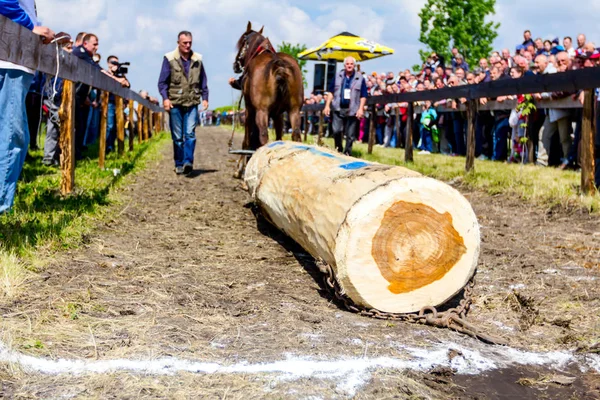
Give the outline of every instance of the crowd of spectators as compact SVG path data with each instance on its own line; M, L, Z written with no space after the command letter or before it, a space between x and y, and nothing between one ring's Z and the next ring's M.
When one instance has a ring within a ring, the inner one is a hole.
M14 200L16 185L20 172L31 150L38 150L41 141L38 136L42 126L46 125L45 138L43 142L44 152L42 163L50 167L58 166L60 157L59 137L60 133L60 121L58 113L62 102L63 79L0 60L0 105L6 105L2 99L9 101L13 108L3 107L6 114L0 125L0 140L3 144L0 148L0 214L10 209ZM115 55L108 56L106 69L101 66L102 56L98 53L99 37L91 32L80 32L73 41L70 35L64 32L56 33L49 28L39 26L34 1L0 0L0 14L29 29L41 36L44 44L56 43L61 49L90 64L126 88L131 87L126 77L127 70ZM106 152L112 152L116 138L116 116L115 95L109 94L106 132L100 132L100 91L84 83L75 83L75 160L84 158L87 147L97 142L101 134L106 136ZM138 115L129 116L129 110L125 107L124 116L128 134L134 134ZM158 100L148 96L148 92L140 91L141 96L158 105Z
M582 34L578 35L574 47L571 37L564 37L561 44L559 38L544 40L540 38L533 39L529 30L523 33L523 41L512 50L494 51L489 57L481 58L476 66L470 66L457 48L452 49L452 57L449 61L432 52L420 71L414 72L408 69L395 73L360 72L366 77L369 96L430 90L507 79L517 79L527 75L560 73L569 70L600 66L600 50ZM489 111L478 111L476 121L476 156L480 159L507 162L534 162L540 165L578 169L578 150L582 121L582 109L566 108L538 109L526 116L516 108L511 110ZM439 153L450 155L466 155L466 112L459 106L467 100L458 98L417 104L423 109L414 118L413 134L414 144L422 154ZM358 140L368 142L371 118L375 118L375 139L378 146L391 147L404 147L407 121L408 103L377 104L375 115L365 114L365 118L361 120ZM569 98L583 103L583 93L579 92L532 93L532 100ZM318 113L308 111L306 115L304 128L312 134L316 132ZM516 96L503 96L493 99L478 99L482 105L491 100L502 102L515 98L517 105L528 100L524 95ZM314 93L304 101L308 105L324 103L322 94ZM396 132L396 118L400 119L400 132ZM600 133L596 133L596 145L600 147ZM597 184L600 184L600 173L597 173ZM600 122L595 125L600 129Z

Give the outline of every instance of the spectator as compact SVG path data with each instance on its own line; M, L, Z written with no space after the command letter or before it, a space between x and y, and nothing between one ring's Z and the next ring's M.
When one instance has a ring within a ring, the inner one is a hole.
M549 56L553 53L551 53L552 47L552 42L549 40L545 40L543 43L543 49L541 53L542 55Z
M522 125L527 123L527 118L515 109L516 110L511 111L511 117L509 118L509 122L512 129L512 133L511 137L512 147L511 153L508 162L516 162L525 161L527 157L522 141L525 136L525 129ZM519 67L514 67L510 69L510 77L513 79L518 79L523 77L523 70ZM525 95L517 95L517 104L522 104L525 100ZM514 122L510 120L513 119L513 113L516 118Z
M325 116L330 116L331 111L333 107L332 126L337 151L342 151L342 133L346 131L346 143L343 149L344 154L348 155L352 155L352 145L357 136L359 120L364 117L364 108L366 104L367 92L366 84L363 76L355 73L355 66L356 62L353 57L347 57L344 61L344 70L337 73L329 89L330 94L327 96L327 100L324 111Z
M433 143L435 138L437 138L438 133L436 121L437 121L437 114L434 108L431 107L431 101L425 101L424 103L420 121L420 128L421 144L420 148L421 152L418 154L431 154L433 151ZM434 141L439 141L439 139Z
M456 56L459 55L459 52L457 48L452 48L451 53L452 56L451 61L451 65L452 69L455 67L456 63Z
M469 67L468 65L461 54L457 54L455 57L455 61L453 64L453 69L455 72L457 68L461 68L465 71L469 71Z
M0 214L7 212L13 205L17 182L24 164L30 139L29 134L25 101L27 93L33 79L34 70L5 61L0 61L0 108L2 112L0 116ZM42 38L43 43L47 44L54 39L55 34L51 29L38 25L34 0L0 0L0 14L31 30Z
M566 36L563 40L563 46L565 50L568 54L571 59L573 59L574 58L576 54L576 50L573 48L572 44L572 40L570 36Z
M175 174L190 174L193 170L195 145L196 145L195 129L198 121L198 105L202 103L203 110L208 110L208 99L209 93L206 74L201 55L192 51L192 34L187 31L181 31L178 35L178 47L164 56L158 83L158 88L163 100L163 106L170 116L170 125L174 149Z
M561 145L563 152L563 163L565 163L567 158L570 146L569 115L568 110L558 109L548 109L546 115L539 139L537 161L539 165L549 165L549 161L552 139L557 130L560 136ZM558 72L552 64L548 63L547 57L543 56L537 56L535 62L539 74L550 74ZM548 99L566 97L566 95L559 93L543 93L534 95L534 99Z
M577 38L577 50L583 50L584 47L586 43L586 36L583 34L579 34Z
M524 42L523 40L522 46L525 48L530 45L534 45L534 43L532 39L531 31L529 30L525 30L523 34Z
M109 97L107 115L107 130L102 134L106 134L106 152L107 154L113 151L115 142L117 138L116 123L116 107L115 96L111 93ZM108 69L107 74L117 80L125 87L130 87L129 81L124 77L117 77L116 75L118 71L119 59L117 56L112 55L107 58Z
M537 38L534 43L535 45L535 56L541 55L542 54L544 50L544 46L543 41L541 38Z
M508 156L508 150L507 145L510 128L509 121L510 111L504 110L494 110L493 150L492 155L492 161L506 161ZM498 68L494 67L491 71L492 80L495 81L508 78ZM507 96L501 96L496 99L499 103L507 100Z
M92 102L89 97L91 89L89 85L81 83L76 83L75 106L75 159L80 161L83 157L85 132L86 133L88 117L90 106ZM94 62L93 57L97 51L99 43L98 38L94 33L86 33L83 38L80 46L74 47L73 54L77 57L87 62L91 65L100 70L100 66Z

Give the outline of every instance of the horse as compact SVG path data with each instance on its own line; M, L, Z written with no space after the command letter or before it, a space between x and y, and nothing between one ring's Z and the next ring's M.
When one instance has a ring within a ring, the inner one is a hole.
M292 140L301 142L300 125L300 112L303 105L303 79L301 70L296 60L291 56L285 53L275 51L268 38L263 36L264 25L258 32L253 30L249 21L247 28L238 41L237 46L237 54L233 67L235 74L243 73L241 80L241 88L246 107L245 137L242 146L243 150L255 150L269 142L268 132L269 118L273 120L277 140L281 140L283 135L283 113L287 111L292 129ZM241 177L247 160L246 156L242 156L237 176Z

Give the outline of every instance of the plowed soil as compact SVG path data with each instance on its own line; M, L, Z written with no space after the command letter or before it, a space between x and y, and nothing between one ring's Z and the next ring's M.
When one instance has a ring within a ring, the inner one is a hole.
M218 128L199 129L195 172L188 177L174 175L170 146L165 147L162 160L152 164L119 194L121 202L113 207L112 219L100 223L78 250L61 254L36 278L17 299L0 302L4 343L14 351L50 360L154 360L165 358L218 363L223 366L265 363L294 359L327 361L406 357L405 348L431 349L447 346L450 350L440 357L460 357L460 348L494 354L498 348L448 330L372 319L347 312L334 302L310 256L259 217L240 181L233 179L234 159L227 154L228 131ZM600 337L600 288L600 219L579 210L543 209L507 196L492 196L459 188L472 203L481 224L483 241L473 307L467 319L484 331L505 338L513 348L544 354L553 351L592 355ZM47 374L32 371L14 362L0 367L0 395L16 398L429 398L493 399L512 398L561 398L587 399L600 397L600 378L595 370L574 365L524 365L493 369L473 375L456 374L451 368L426 370L375 367L351 379L331 373L293 374L266 372L181 372L162 374L120 371Z

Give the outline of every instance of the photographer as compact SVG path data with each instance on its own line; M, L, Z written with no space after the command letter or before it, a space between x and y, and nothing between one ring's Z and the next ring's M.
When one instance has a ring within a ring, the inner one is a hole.
M116 138L116 110L115 97L113 94L109 94L108 110L107 115L106 147L106 155L114 149L114 145ZM107 58L108 70L104 73L117 81L124 87L130 87L130 83L124 75L129 71L125 65L129 65L129 63L120 64L118 57L112 55Z

